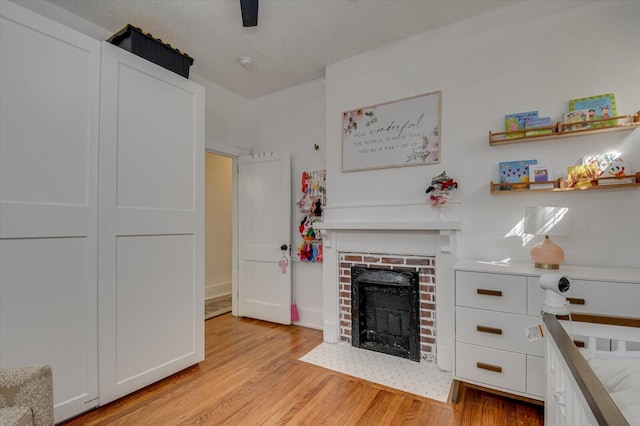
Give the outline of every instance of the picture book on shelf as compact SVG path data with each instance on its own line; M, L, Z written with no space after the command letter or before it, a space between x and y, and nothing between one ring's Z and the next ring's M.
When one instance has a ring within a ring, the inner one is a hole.
M499 162L499 180L501 184L501 189L514 189L528 187L529 181L529 166L533 164L537 164L537 160L520 160L516 161Z
M620 153L616 152L611 152L602 154L594 155L587 155L581 158L581 162L583 165L587 165L596 164L598 173L597 176L602 177L611 164L615 162L623 162L623 160Z
M538 119L538 111L530 111L528 112L517 113L509 114L505 115L505 132L515 132L520 130L524 130L526 125L527 120L534 119ZM524 133L513 133L506 135L506 139L510 139L524 136Z
M593 186L598 174L597 167L595 164L589 164L587 165L581 165L569 166L567 169L568 176L567 177L567 187L572 188L583 188Z
M529 175L530 189L554 188L554 183L549 181L553 180L552 174L552 170L550 166L538 164L533 164L529 166Z
M544 127L548 127L552 126L551 119L550 117L540 117L538 118L532 118L526 121L525 126L526 131L524 136L529 136L547 134L551 134L554 130L550 128L547 129L531 130L528 129L534 129Z
M597 178L611 178L598 180L598 185L607 185L627 183L635 183L635 177L626 177L624 176L633 174L630 170L630 165L624 161L620 154L616 152L612 152L604 154L584 156L582 159L582 164L587 165L595 165L597 168Z
M563 115L563 123L575 123L579 122L581 123L569 126L565 126L564 129L566 131L572 131L586 129L590 127L590 123L586 123L589 119L589 110L585 109L581 109L581 110L566 112Z
M570 111L587 110L588 112L589 120L600 119L604 119L616 116L617 112L615 97L616 96L612 93L569 100L569 107ZM605 121L600 121L595 123L591 123L591 128L612 126L617 125L617 120L609 120Z

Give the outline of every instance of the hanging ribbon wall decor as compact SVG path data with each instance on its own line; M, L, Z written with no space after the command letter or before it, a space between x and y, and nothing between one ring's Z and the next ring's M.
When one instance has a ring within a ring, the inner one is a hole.
M304 216L299 225L299 230L302 240L301 244L298 248L299 257L301 261L316 262L321 262L323 258L322 236L319 230L314 228L314 224L322 220L323 213L326 202L326 191L325 187L326 179L326 170L319 170L315 171L303 171L301 177L301 191L303 195L296 204Z

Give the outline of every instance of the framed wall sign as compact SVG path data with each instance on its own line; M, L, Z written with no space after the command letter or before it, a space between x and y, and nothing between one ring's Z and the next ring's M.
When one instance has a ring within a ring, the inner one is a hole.
M345 112L343 113L342 132L342 171L347 172L372 169L434 164L440 162L441 90L408 98Z

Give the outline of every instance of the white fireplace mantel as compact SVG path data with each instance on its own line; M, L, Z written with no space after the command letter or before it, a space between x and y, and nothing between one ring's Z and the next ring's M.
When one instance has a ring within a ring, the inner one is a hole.
M417 221L397 221L393 222L389 221L351 221L317 222L313 227L325 232L354 231L430 231L437 232L440 236L439 248L441 252L447 253L451 251L452 243L452 238L454 238L454 231L460 230L460 219L453 220ZM324 244L327 247L331 247L331 239L327 239Z
M396 222L378 221L374 222L362 221L350 221L330 222L316 223L313 227L323 230L424 230L428 231L445 230L460 230L460 220L439 220L437 221L404 221Z
M314 228L321 230L324 248L323 271L323 335L326 342L337 343L339 339L339 252L344 251L351 251L369 253L411 254L432 256L436 258L436 284L437 362L439 367L446 371L451 371L453 363L453 282L452 267L456 260L457 237L460 229L460 220L439 220L415 221L409 220L391 221L379 220L360 221L350 217L345 220L332 220L314 223Z

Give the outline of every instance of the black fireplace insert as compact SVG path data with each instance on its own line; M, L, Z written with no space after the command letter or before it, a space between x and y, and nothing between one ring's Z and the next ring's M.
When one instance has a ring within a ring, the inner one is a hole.
M366 268L359 266L351 266L351 280L352 346L410 359L416 361L420 361L419 338L419 272L414 270L395 270Z

